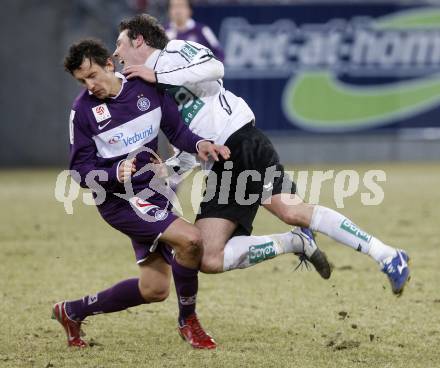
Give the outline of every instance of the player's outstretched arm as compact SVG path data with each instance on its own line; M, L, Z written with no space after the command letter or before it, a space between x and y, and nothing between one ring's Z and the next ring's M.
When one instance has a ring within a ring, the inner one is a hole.
M169 95L159 92L159 95L162 101L161 105L162 109L162 118L160 127L171 143L179 149L191 153L197 153L200 158L205 161L211 156L213 159L218 160L219 153L225 159L229 159L230 152L227 147L215 145L208 139L199 136L190 131L188 127L184 124L178 111L177 106Z
M169 43L166 48L162 57L167 58L167 68L157 68L157 70L153 70L143 65L136 65L128 66L123 69L123 74L129 79L135 77L141 78L148 82L179 86L209 81L215 81L224 77L224 68L223 64L220 60L216 59L211 50L203 46L196 43L177 40Z

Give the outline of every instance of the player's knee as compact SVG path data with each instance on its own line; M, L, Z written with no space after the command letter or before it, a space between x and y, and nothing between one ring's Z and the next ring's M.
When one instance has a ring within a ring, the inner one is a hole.
M284 222L290 225L299 225L299 217L297 212L290 209L283 209L279 214L279 218Z
M181 252L192 258L195 257L200 257L202 253L203 247L202 249L203 244L201 235L200 231L196 228L195 228L190 231L188 231L181 237L180 246L180 252Z
M169 295L169 287L166 285L144 285L143 286L142 281L139 286L141 295L145 301L150 303L159 302L166 300Z
M204 252L200 268L200 271L208 274L219 273L223 271L223 261L222 257L217 256L213 254L211 254Z
M299 207L294 209L290 208L283 209L279 215L280 219L287 224L294 226L308 226L308 225L307 217Z
M160 302L164 301L168 298L169 294L169 288L165 288L167 289L160 289L154 290L154 291L151 298L153 302Z

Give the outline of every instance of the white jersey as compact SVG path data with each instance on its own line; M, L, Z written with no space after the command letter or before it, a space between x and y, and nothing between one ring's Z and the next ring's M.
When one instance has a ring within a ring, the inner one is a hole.
M183 120L189 127L192 132L204 138L212 140L217 144L224 144L228 137L246 124L256 119L253 112L243 99L224 89L222 79L224 72L223 64L215 58L209 49L195 42L178 40L171 40L163 50L157 50L147 59L145 66L155 70L158 84L163 85L174 98L177 104Z

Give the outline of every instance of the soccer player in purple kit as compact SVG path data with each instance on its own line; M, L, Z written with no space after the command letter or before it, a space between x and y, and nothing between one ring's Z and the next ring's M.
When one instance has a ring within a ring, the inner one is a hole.
M165 30L167 35L170 40L176 39L196 42L209 48L219 60L224 61L224 53L217 38L211 29L206 25L195 21L192 17L192 5L190 0L168 0L168 14L171 21L166 25Z
M140 277L126 280L96 294L90 294L80 299L56 303L53 307L53 316L64 328L67 334L69 346L86 347L87 343L81 338L81 324L86 317L101 313L111 313L142 304L162 301L168 296L170 280L170 264L175 282L179 305L179 334L195 348L216 348L215 342L202 328L195 312L199 268L202 252L202 242L200 232L196 227L172 213L166 197L160 193L160 189L150 185L155 175L151 170L138 170L149 163L157 147L157 132L161 128L169 140L178 147L197 154L204 161L210 156L217 161L219 156L227 158L231 155L228 147L216 145L192 133L182 122L176 106L172 99L141 79L128 80L121 74L115 72L109 51L97 40L84 40L71 46L65 60L65 69L86 88L75 100L70 116L70 167L73 176L82 186L94 190L98 210L105 221L113 227L130 237L140 271ZM124 184L128 182L131 186L132 196ZM105 199L98 200L104 193Z

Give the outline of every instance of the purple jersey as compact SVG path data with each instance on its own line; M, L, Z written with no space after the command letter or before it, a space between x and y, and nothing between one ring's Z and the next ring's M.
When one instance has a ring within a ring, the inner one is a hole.
M119 164L130 153L146 147L156 153L158 144L158 132L160 128L172 143L183 150L193 153L197 152L197 144L202 138L192 133L182 122L175 102L152 85L138 79L126 80L123 75L115 73L123 81L121 89L117 96L103 100L97 98L86 90L77 97L70 115L70 169L80 173L80 186L87 187L86 176L94 170L104 171L108 175L108 180L93 178L110 194L97 208L106 222L131 238L138 264L144 261L157 249L168 263L171 257L170 248L158 241L159 237L178 216L169 211L169 202L163 195L154 191L148 203L145 197L141 198L134 196L126 200L118 197L110 193L124 193L124 185L117 180L117 172ZM149 170L131 179L133 194L137 195L148 187L154 173ZM151 153L143 151L136 154L136 167L139 171L143 166L150 163Z
M71 140L70 169L78 171L81 177L80 185L84 188L88 186L85 180L88 173L94 170L104 170L108 176L108 180L96 180L108 193L124 191L124 186L117 179L117 171L119 164L129 153L146 146L156 153L158 146L158 136L159 128L163 131L172 144L188 152L195 153L197 144L202 138L192 133L182 122L175 102L169 97L158 90L153 86L139 79L127 80L120 73L115 74L124 81L117 97L100 100L86 90L77 97L73 106L71 114ZM147 186L154 174L150 171L131 177L134 193L141 191ZM136 156L136 166L138 170L150 162L151 153L143 151Z
M217 59L224 61L224 54L223 50L220 45L218 40L211 29L207 26L201 23L197 22L192 19L189 19L183 31L177 29L175 25L172 23L167 24L165 28L167 35L170 40L176 39L196 42L200 44L209 48L213 52Z

